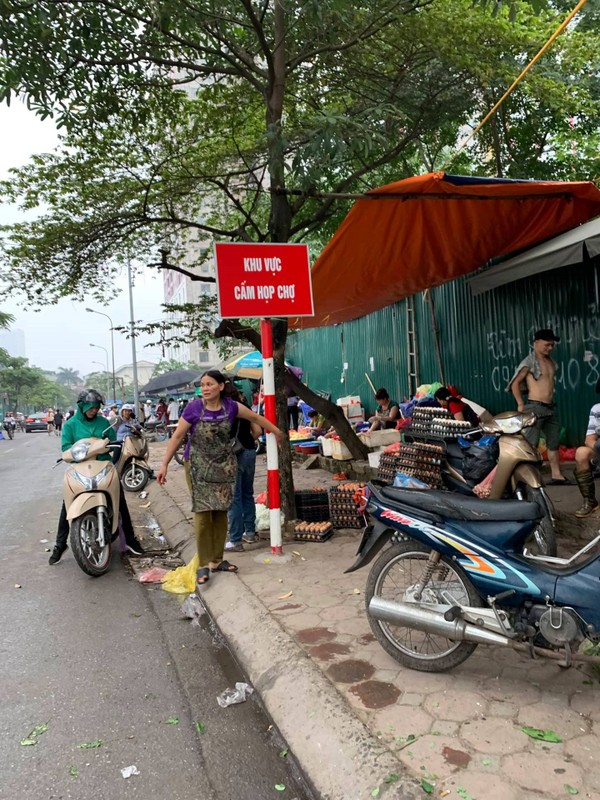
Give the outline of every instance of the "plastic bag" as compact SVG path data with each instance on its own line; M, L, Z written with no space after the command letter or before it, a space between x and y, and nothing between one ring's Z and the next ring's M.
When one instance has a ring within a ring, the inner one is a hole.
M482 482L496 466L499 456L499 445L495 437L487 436L482 438L479 442L472 443L463 449L462 470L463 476L468 483L473 486Z
M223 709L231 705L245 702L248 696L253 693L254 689L247 684L242 682L237 682L235 685L235 689L227 689L216 698L218 703Z
M196 574L199 564L198 557L196 554L191 561L187 564L169 572L164 578L162 582L162 588L169 592L179 594L189 594L195 591L196 585Z
M270 511L268 507L262 504L256 503L256 531L265 531L270 530ZM282 528L285 523L284 515L280 512L281 522Z
M474 494L481 498L488 498L490 494L493 481L497 470L497 465L481 482L473 487Z
M265 491L256 496L255 501L256 504L267 505L267 492Z
M183 603L181 609L185 617L192 620L192 626L199 626L200 622L200 618L204 615L205 611L203 606L196 594L190 594L187 599Z
M168 574L169 570L159 567L152 567L151 569L147 570L139 575L138 580L141 583L158 583L162 581Z
M428 484L421 481L416 478L401 472L397 472L392 485L397 488L410 489L429 489L430 487Z

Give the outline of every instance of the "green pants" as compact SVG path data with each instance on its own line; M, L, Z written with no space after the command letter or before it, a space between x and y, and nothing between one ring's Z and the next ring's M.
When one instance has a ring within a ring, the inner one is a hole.
M199 567L206 567L211 563L216 566L223 560L223 556L227 533L227 511L204 511L194 513L194 524L199 562Z

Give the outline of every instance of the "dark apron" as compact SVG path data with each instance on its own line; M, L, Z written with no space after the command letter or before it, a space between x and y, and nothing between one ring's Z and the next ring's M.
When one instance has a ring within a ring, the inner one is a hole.
M200 418L196 425L191 438L190 465L192 488L192 512L219 511L228 511L232 501L237 471L237 460L231 448L231 426L227 417L220 421L211 421Z

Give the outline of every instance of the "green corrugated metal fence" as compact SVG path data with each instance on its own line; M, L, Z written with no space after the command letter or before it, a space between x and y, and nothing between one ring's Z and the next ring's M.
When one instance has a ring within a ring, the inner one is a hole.
M589 264L554 271L516 282L473 298L466 278L431 290L439 334L438 339L446 383L455 384L462 393L494 412L516 408L513 397L503 391L517 364L528 352L535 329L549 327L562 337L553 354L558 366L556 378L556 400L567 443L576 444L582 442L590 406L598 400L594 387L600 375L600 318L597 266ZM302 366L311 388L331 392L334 399L344 395L360 395L367 411L372 411L375 405L365 372L377 387L385 386L396 399L404 399L408 395L406 301L402 301L366 317L327 328L309 330L290 335L287 354L293 363ZM421 384L440 379L430 305L424 294L415 297L416 336L419 358L419 375Z

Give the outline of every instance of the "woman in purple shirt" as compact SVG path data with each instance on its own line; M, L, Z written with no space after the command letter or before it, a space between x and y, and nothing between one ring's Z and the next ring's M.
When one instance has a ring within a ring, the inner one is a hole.
M284 434L272 423L224 394L226 379L218 370L209 370L201 376L200 385L202 396L187 405L169 442L161 467L156 476L160 486L165 483L169 463L186 436L190 433L190 471L192 490L192 506L199 562L197 582L204 585L209 579L210 572L237 572L237 567L223 559L227 530L227 513L232 501L237 469L237 459L232 449L231 424L236 417L245 418L275 435L280 445L286 440Z

